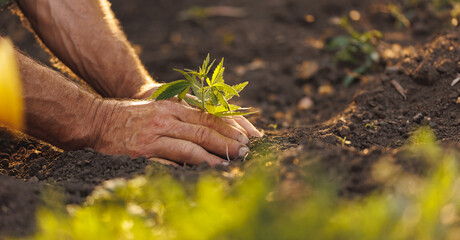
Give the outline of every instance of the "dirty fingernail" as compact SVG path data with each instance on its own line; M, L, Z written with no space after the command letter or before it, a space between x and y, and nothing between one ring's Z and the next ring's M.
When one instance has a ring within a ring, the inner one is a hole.
M230 162L228 161L224 161L220 163L220 165L225 166L229 166Z
M244 145L248 144L249 142L249 138L244 134L240 133L240 135L238 137L238 141Z
M239 157L243 157L246 156L247 152L248 154L249 148L244 146L239 149L239 153L238 155Z

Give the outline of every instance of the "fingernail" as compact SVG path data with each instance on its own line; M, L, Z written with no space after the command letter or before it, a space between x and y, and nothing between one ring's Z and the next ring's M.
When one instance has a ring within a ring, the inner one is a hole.
M238 156L241 157L245 157L249 150L249 148L245 146L244 146L239 149L239 153Z
M255 136L258 137L262 137L265 135L263 133L256 129L256 132Z
M240 135L238 137L238 141L244 145L248 144L249 142L249 138L244 134L240 133Z
M229 166L230 162L229 164L229 161L224 161L220 163L220 165L225 166Z

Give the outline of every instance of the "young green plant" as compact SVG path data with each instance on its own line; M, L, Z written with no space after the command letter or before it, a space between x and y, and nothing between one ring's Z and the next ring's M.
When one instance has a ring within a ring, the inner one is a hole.
M232 86L225 84L223 76L225 68L223 66L224 58L215 68L211 77L208 76L215 60L211 63L209 53L198 71L187 69L183 70L175 69L174 70L179 72L186 78L184 79L165 84L161 86L153 93L149 99L155 99L156 101L169 99L175 97L185 101L191 105L201 109L201 110L220 117L225 116L247 115L252 112L247 112L248 108L243 108L233 104L229 104L228 101L240 93L249 82L246 82ZM186 94L191 89L195 97Z
M337 62L343 62L350 63L357 66L352 72L348 74L343 81L344 86L348 86L357 78L366 72L380 60L380 55L377 49L378 44L382 36L381 31L373 30L362 33L355 30L351 25L347 17L345 15L340 21L339 25L341 25L348 33L348 35L342 35L335 37L329 42L327 46L329 49L337 51L334 60Z

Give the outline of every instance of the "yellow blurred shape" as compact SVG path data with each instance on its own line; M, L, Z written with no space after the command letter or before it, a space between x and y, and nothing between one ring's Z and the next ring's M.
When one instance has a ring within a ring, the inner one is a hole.
M24 119L23 114L24 108L22 96L22 91L19 71L11 41L9 40L0 39L0 124L19 130L22 130L24 126Z

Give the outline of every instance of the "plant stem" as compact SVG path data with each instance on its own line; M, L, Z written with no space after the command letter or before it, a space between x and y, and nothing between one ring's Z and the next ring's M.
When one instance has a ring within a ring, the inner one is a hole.
M204 85L204 79L205 78L201 77L201 85L202 101L202 105L203 109L207 109L205 107L205 100Z

